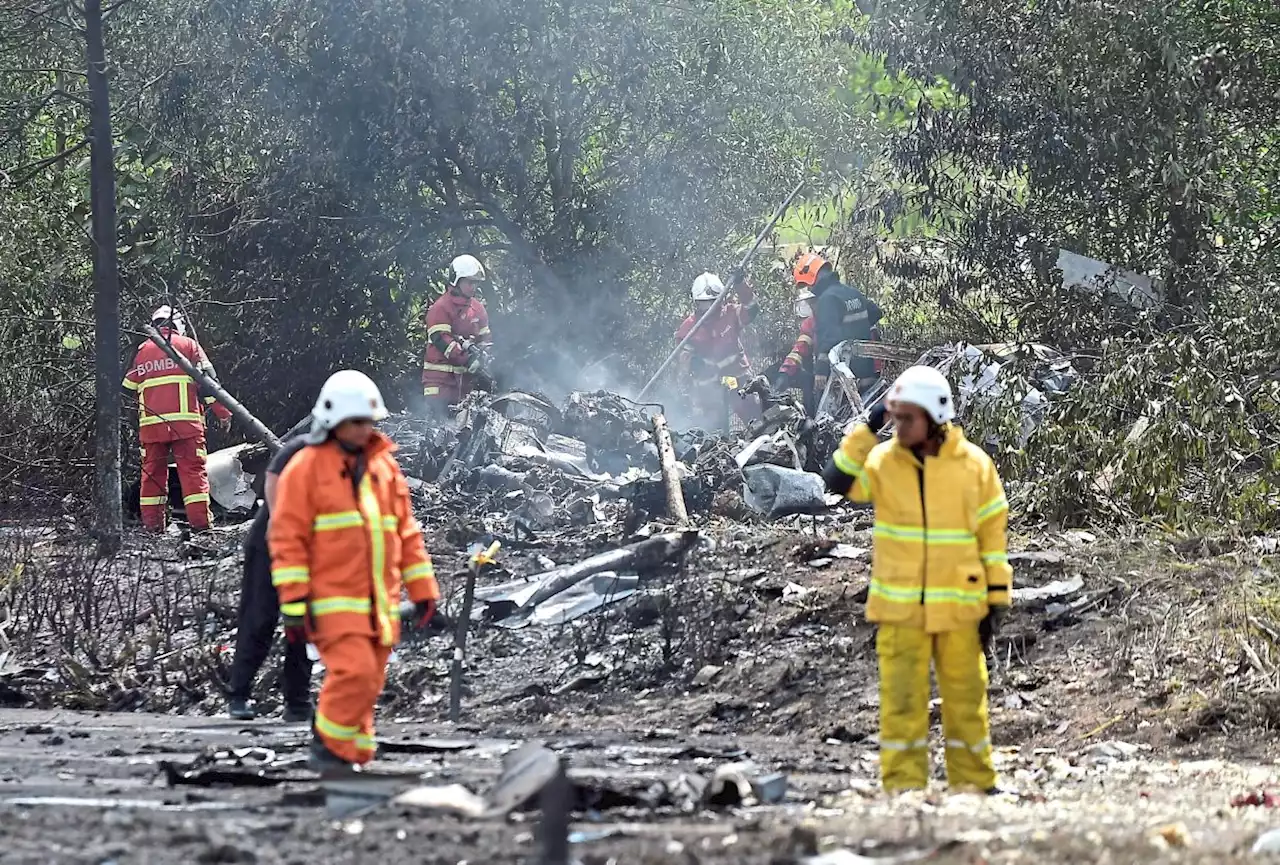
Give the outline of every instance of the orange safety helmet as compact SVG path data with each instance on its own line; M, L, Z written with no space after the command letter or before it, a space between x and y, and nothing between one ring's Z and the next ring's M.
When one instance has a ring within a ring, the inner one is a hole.
M818 274L823 267L831 265L826 259L814 252L808 252L800 255L795 264L793 274L796 284L813 287L816 283Z

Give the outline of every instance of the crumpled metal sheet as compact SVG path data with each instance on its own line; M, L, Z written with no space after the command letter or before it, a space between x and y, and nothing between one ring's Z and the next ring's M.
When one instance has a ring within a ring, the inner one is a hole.
M258 447L251 442L232 447L221 449L209 454L206 461L210 490L210 498L227 512L247 512L252 509L257 499L254 487L255 475L246 472L241 461L241 454L248 449Z
M620 575L612 571L605 571L590 577L540 604L528 615L515 613L556 576L552 575L543 580L531 581L519 580L476 590L476 599L489 607L485 616L500 619L495 623L498 627L517 629L529 626L558 626L577 619L605 606L631 596L638 590L639 578L634 575Z

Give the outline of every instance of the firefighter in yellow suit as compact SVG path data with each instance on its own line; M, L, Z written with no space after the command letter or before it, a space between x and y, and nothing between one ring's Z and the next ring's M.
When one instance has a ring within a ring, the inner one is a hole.
M993 460L953 425L954 407L950 386L940 371L918 365L903 372L867 421L849 431L823 474L829 489L859 502L874 502L874 557L866 611L868 620L878 624L877 645L880 679L880 746L882 785L890 791L927 787L931 660L941 694L947 777L952 787L997 791L990 741L985 650L1010 602L1012 573L1007 556L1008 505ZM889 418L896 424L894 438L881 444L876 435Z

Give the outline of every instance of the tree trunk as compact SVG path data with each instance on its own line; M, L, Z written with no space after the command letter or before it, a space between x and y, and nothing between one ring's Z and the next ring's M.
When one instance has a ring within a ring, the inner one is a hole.
M91 195L94 250L93 270L95 299L96 485L97 535L100 554L117 552L122 543L123 519L121 484L120 431L122 373L119 352L120 333L115 191L110 108L100 0L84 0L88 84L90 89Z

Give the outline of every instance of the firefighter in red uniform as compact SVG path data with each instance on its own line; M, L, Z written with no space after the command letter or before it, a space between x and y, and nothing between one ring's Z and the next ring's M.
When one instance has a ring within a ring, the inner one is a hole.
M470 255L460 255L451 263L452 279L448 290L430 306L426 319L428 344L426 350L422 379L424 397L432 414L447 417L451 405L458 403L479 384L487 382L488 351L492 343L486 308L475 296L478 285L487 278L480 260Z
M759 404L754 396L739 396L736 390L749 384L750 369L741 341L742 332L754 319L758 311L752 287L744 276L734 280L738 302L722 302L714 315L696 331L682 353L680 360L692 380L696 412L703 418L703 425L711 429L727 427L730 410L748 424L760 418ZM717 274L703 273L694 281L691 292L695 310L682 323L676 333L677 341L683 340L726 288Z
M806 410L811 416L814 408L813 379L813 367L811 360L813 352L815 321L811 304L817 296L806 288L799 293L796 299L794 308L796 316L800 321L800 332L790 352L780 365L771 382L772 389L779 392L798 386L803 391Z
M142 447L140 510L144 529L164 531L168 499L168 463L171 450L176 463L188 522L193 530L207 530L211 522L209 487L206 469L205 406L211 406L223 431L230 428L231 413L211 396L201 397L196 382L187 374L156 344L149 340L141 344L123 383L125 388L136 392L139 409L139 437ZM183 318L166 305L153 312L151 323L177 352L202 371L212 374L213 368L200 345L186 335Z

